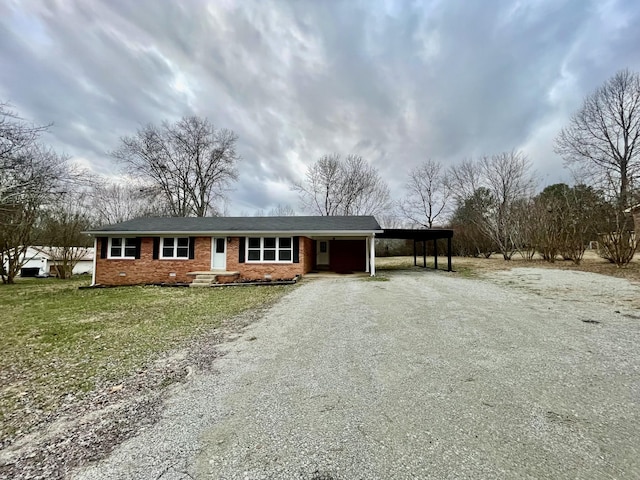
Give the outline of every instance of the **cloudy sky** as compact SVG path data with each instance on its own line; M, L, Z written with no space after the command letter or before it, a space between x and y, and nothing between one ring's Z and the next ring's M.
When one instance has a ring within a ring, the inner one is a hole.
M358 153L375 165L390 185L395 196L399 196L408 171L429 157L451 165L465 158L520 148L530 157L543 184L572 180L553 150L553 140L586 95L623 67L640 72L640 3L636 0L501 0L346 1L116 0L0 0L0 101L10 102L20 115L35 122L54 124L45 140L98 173L116 175L119 168L107 154L118 146L120 136L132 134L141 125L193 114L208 117L217 127L233 129L239 136L240 176L228 208L231 214L271 208L280 203L299 207L289 185L303 177L306 167L327 152Z

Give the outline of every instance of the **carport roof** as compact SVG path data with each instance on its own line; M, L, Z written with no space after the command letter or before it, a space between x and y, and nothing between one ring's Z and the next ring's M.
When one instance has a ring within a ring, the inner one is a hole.
M270 217L143 217L115 224L100 227L86 232L92 235L127 234L192 233L209 233L222 232L227 233L292 232L334 232L381 233L383 230L373 216L274 216Z
M437 240L442 239L447 239L447 271L452 271L451 245L453 236L453 229L446 229L437 228L435 229L386 229L381 233L376 235L377 238L386 239L400 239L413 240L414 250L414 265L417 266L417 252L416 245L420 240L424 245L426 241L430 240L434 241L434 268L438 270L438 257ZM423 247L423 265L426 269L426 249Z
M436 228L437 229L384 229L383 233L376 234L376 238L389 239L405 239L422 241L423 240L433 240L449 238L453 238L453 230Z

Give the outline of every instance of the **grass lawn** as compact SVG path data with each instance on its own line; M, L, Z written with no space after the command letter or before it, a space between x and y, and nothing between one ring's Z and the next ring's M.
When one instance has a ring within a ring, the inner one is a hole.
M214 329L223 321L248 309L256 308L276 299L292 287L287 286L202 289L147 287L129 287L98 289L77 289L90 283L88 279L59 280L53 279L24 279L13 285L0 285L0 332L0 445L16 433L28 430L49 413L53 412L71 395L77 398L108 382L116 382L139 369L163 352L179 347L198 333Z

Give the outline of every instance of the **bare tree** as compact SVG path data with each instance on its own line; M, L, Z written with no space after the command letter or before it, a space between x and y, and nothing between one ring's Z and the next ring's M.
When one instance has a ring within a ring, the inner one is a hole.
M343 161L338 153L324 156L308 168L304 182L295 184L294 189L298 192L304 209L313 213L325 216L346 215L373 215L382 213L389 210L391 203L389 189L375 168L367 163L360 155L348 155Z
M117 183L103 180L94 180L92 188L87 193L89 200L92 223L96 225L101 225L117 223L143 216L163 216L168 215L168 209L163 200L162 196L158 195L156 189L150 189L142 185L127 181Z
M474 196L478 190L483 186L482 175L478 163L470 158L466 158L458 165L453 166L448 169L445 179L452 197L455 201L457 209L464 204L466 200Z
M638 246L638 240L634 232L629 229L629 220L616 212L610 218L612 226L598 235L598 254L603 258L615 264L619 267L623 267L629 264L634 256Z
M498 246L505 260L509 260L519 247L515 237L518 233L520 215L519 210L521 201L530 197L533 193L536 181L530 172L531 168L529 160L521 151L511 151L479 159L479 165L483 181L493 201L489 214L484 216L481 228L487 233Z
M14 151L8 160L12 165L10 169L0 167L0 189L2 196L0 204L0 275L4 283L13 283L25 261L25 253L33 238L34 227L44 205L50 203L55 196L63 193L70 174L66 158L38 144L34 144L22 149L18 152Z
M448 213L447 209L449 205L450 195L449 183L445 180L443 165L435 160L428 160L409 172L409 179L406 185L406 195L398 204L399 211L414 224L420 225L428 228L432 228L435 220L441 219Z
M606 211L610 208L601 192L589 186L583 185L575 185L566 192L564 207L564 228L565 234L562 249L560 253L564 259L573 261L576 265L580 263L589 242L598 236L598 232L610 229L605 226L607 216Z
M62 195L46 208L39 223L38 242L53 261L53 265L59 279L67 279L72 276L73 270L79 261L86 257L90 251L91 239L83 232L91 226L88 210L81 199L84 195L80 192L69 192Z
M9 110L7 104L0 104L0 273L3 283L13 283L23 264L27 261L26 252L30 244L35 240L36 226L41 217L43 211L68 190L75 187L83 175L69 166L67 157L60 155L38 142L40 134L49 126L36 126L27 122Z
M563 240L563 226L564 200L569 187L565 184L555 184L547 187L539 194L534 198L530 218L534 228L534 242L537 250L544 260L553 263L562 250Z
M449 170L448 180L456 206L455 220L459 228L465 226L460 221L474 224L474 228L465 228L470 235L479 235L478 245L484 245L481 249L488 253L485 246L490 246L501 252L505 260L509 260L516 251L520 251L526 256L530 256L531 244L529 237L529 227L526 221L526 208L535 186L535 180L531 172L530 162L522 152L511 151L483 157L477 161L466 160L459 166Z
M173 216L194 216L219 215L222 209L221 204L231 183L237 179L236 163L239 159L236 149L237 134L229 130L218 130L206 119L192 116L183 118L175 123L163 122L159 127L151 124L138 130L135 136L121 138L121 147L111 154L126 165L130 174L136 176L152 190L161 195L168 209L168 213Z
M608 229L607 222L607 211L610 207L601 193L591 187L583 185L570 186L561 183L548 186L533 199L529 220L534 229L534 242L537 250L544 259L553 263L559 255L566 260L571 260L578 265L582 259L588 242L598 237L598 232Z
M536 253L536 226L531 217L534 210L534 203L532 197L528 196L514 201L510 209L510 240L513 248L524 260L532 260Z
M613 186L614 194L621 209L629 207L631 189L638 175L640 166L640 152L638 148L640 141L640 74L625 69L617 73L585 99L582 108L572 116L568 126L562 130L555 142L555 149L564 159L566 164L590 173L594 184L599 187Z
M389 211L389 212L377 215L376 216L377 221L383 229L400 229L409 227L406 220L399 212Z
M270 216L295 216L296 214L295 210L288 204L279 204L270 210L267 215Z
M637 243L634 235L633 219L623 211L634 203L632 196L640 170L640 153L638 149L640 142L640 74L626 69L618 72L603 85L585 99L582 108L572 116L568 127L562 130L556 141L555 150L564 157L566 164L582 171L582 177L587 177L590 184L607 192L615 207L609 214L609 228L600 234L601 254L619 266L625 266L633 257Z
M34 148L39 135L49 127L47 126L35 126L26 122L11 110L8 104L0 102L0 207L10 208L28 189L37 189L41 183L37 168L30 168L36 166L38 155Z
M14 164L19 161L20 155L26 149L32 146L36 141L41 133L47 129L51 125L33 125L26 122L10 109L9 103L0 103L0 168L5 169L13 168ZM0 201L2 201L2 191L0 191Z
M299 194L302 205L305 210L325 216L338 215L339 201L340 201L339 192L341 181L341 162L339 154L333 154L324 156L307 169L305 182L294 184L294 188Z
M453 241L454 247L460 255L471 256L481 256L488 257L497 250L496 244L487 234L485 228L481 228L484 224L483 220L488 213L493 201L489 191L484 185L479 162L466 157L460 164L450 167L447 172L445 179L455 206L452 214L451 225L455 232Z

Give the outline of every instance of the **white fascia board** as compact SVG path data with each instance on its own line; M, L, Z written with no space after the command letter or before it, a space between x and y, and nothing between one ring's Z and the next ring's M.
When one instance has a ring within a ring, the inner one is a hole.
M129 237L144 236L227 236L233 237L252 236L304 236L308 237L331 236L367 236L378 233L383 233L383 230L351 230L329 231L316 230L310 231L268 231L263 230L259 231L157 231L152 232L146 231L102 231L82 232L95 237L100 236L108 236L112 237L117 236Z

